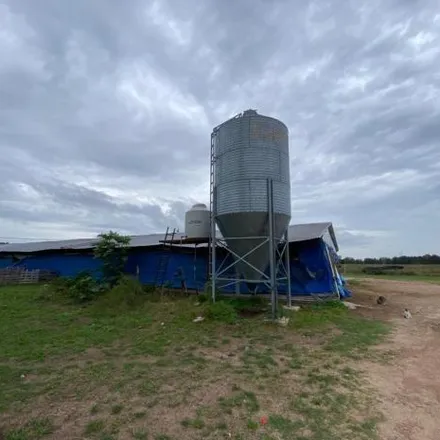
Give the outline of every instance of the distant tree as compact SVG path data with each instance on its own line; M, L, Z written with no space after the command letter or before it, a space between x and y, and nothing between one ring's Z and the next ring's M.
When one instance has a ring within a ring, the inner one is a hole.
M128 254L129 246L131 238L129 236L125 236L113 231L109 231L109 232L98 235L99 240L95 247L94 252L95 258L99 258L102 262L102 269L103 281L107 283L111 286L115 285L124 273L124 269Z
M423 264L440 264L440 256L435 254L427 254L422 256L409 256L403 255L390 258L386 257L378 258L373 258L355 259L350 257L346 257L341 260L341 263L346 264L369 264L373 265L396 264L400 265Z

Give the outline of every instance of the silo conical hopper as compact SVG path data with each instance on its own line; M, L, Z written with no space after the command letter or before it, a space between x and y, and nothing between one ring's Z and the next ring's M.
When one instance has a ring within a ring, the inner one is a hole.
M288 129L281 121L265 116L259 115L256 111L248 110L215 128L213 132L215 163L215 175L214 182L216 222L230 250L242 257L262 243L269 234L268 215L269 198L267 180L273 179L274 233L277 243L281 239L290 221L291 204L290 199L290 178ZM266 243L246 257L246 261L262 272L267 269L270 257L270 243ZM237 268L244 279L258 282L261 278L261 274L244 262L237 262Z

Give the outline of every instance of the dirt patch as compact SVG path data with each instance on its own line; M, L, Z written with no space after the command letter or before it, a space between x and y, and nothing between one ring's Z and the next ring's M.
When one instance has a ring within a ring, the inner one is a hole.
M364 363L371 384L380 392L380 406L386 420L380 425L380 439L385 440L438 440L440 436L440 424L439 420L440 408L440 344L439 332L440 328L440 286L426 283L368 279L362 281L361 285L355 288L354 302L371 305L374 309L361 309L360 313L379 316L393 322L394 330L391 340L381 347L393 351L395 355L392 361L386 365L375 363ZM375 300L379 294L384 296L388 299L386 305L376 305ZM412 315L412 319L403 319L403 308L408 308Z

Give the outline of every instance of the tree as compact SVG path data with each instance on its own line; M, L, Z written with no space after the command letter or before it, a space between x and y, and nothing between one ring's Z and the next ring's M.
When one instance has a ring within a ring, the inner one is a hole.
M95 258L99 258L102 262L102 269L103 281L107 283L111 286L115 285L124 273L124 269L128 254L129 246L131 238L112 231L98 235L99 240L95 247L94 252Z

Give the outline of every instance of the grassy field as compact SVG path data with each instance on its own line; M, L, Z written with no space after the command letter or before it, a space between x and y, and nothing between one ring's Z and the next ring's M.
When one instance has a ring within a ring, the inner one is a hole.
M366 267L374 267L374 265L352 264L343 264L340 272L345 276L350 277L364 277L385 279L407 281L419 281L440 284L440 265L404 265L404 269L390 271L389 273L381 275L372 275L364 273L363 270Z
M383 416L375 409L375 396L357 365L364 359L386 362L390 355L374 347L389 331L388 326L378 321L362 318L338 303L311 306L291 315L289 325L284 327L265 321L263 315L239 316L247 310L236 302L237 318L228 314L229 309L196 303L197 298L165 298L147 297L140 305L111 308L101 301L83 308L64 301L42 299L40 286L0 287L0 438L7 440L70 439L78 438L104 440L125 439L143 440L200 439L287 439L306 440L377 439L376 426ZM194 323L193 319L201 314L207 318L202 322Z

